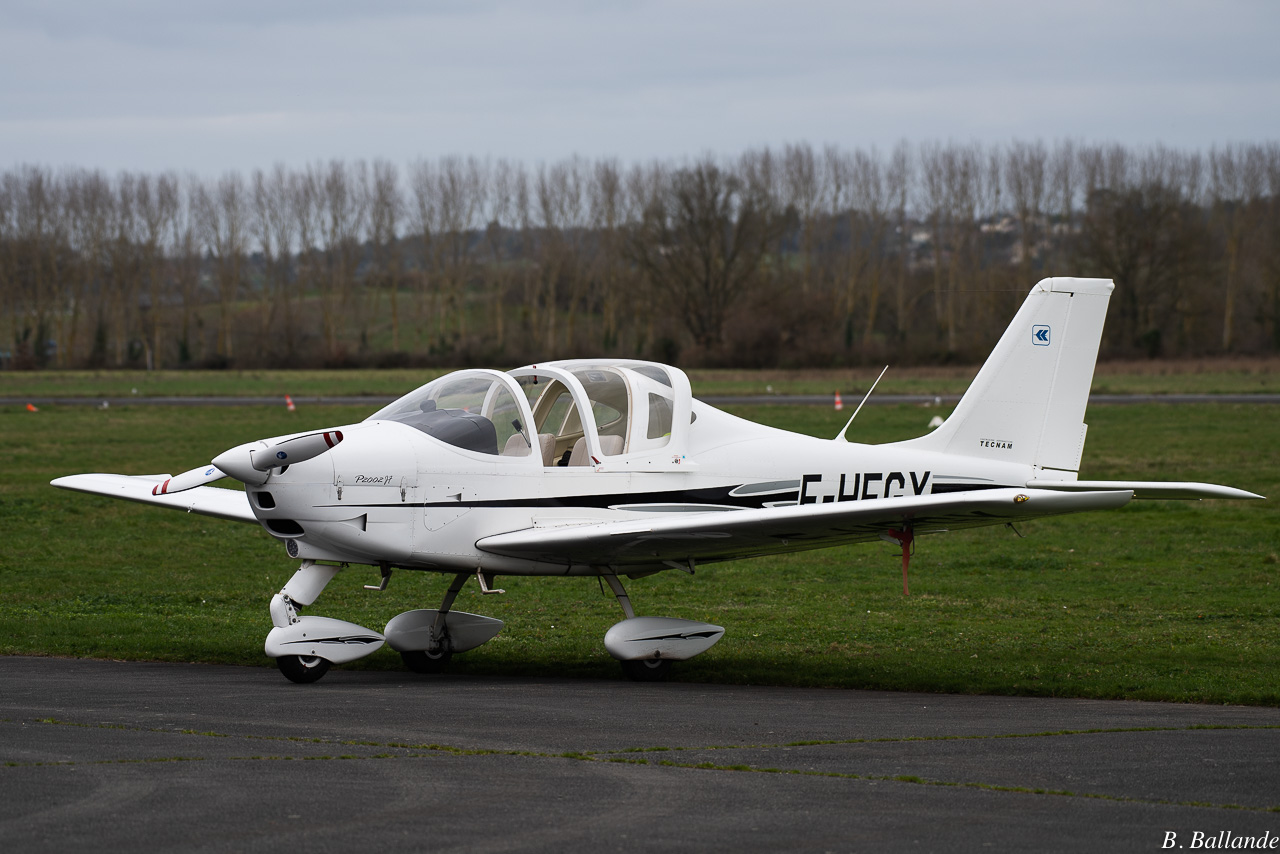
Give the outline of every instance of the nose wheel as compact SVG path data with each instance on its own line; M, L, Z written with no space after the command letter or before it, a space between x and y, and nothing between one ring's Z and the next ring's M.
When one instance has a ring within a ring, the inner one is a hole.
M270 610L273 626L264 643L264 653L276 660L278 669L291 682L303 684L315 682L325 675L333 663L341 664L356 660L379 649L386 641L382 634L350 622L318 616L299 616L297 606L311 605L341 567L330 565L319 565L307 559L294 575L272 599Z
M331 664L329 660L316 656L283 655L276 658L277 667L285 677L294 683L303 684L313 683L323 677L329 669Z

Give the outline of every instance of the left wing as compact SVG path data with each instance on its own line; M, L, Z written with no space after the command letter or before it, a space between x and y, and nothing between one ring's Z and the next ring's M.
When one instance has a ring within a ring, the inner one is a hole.
M52 486L86 493L101 495L180 510L233 521L256 523L246 492L208 486L200 486L175 493L154 495L155 488L171 478L168 474L138 476L98 473L60 477L50 482Z
M712 561L797 551L876 540L891 529L910 528L918 534L1018 521L1044 516L1121 507L1134 496L1131 490L1066 493L1035 489L999 488L977 492L903 497L850 502L683 514L653 519L531 528L482 538L476 544L482 551L555 563L622 566L667 562Z

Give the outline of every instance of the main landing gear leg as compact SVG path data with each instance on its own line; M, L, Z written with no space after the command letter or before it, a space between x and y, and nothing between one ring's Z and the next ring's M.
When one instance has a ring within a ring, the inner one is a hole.
M608 573L602 573L602 576L609 585L623 611L624 615L628 620L636 617L635 613L628 596L622 583L615 573L611 571Z
M343 663L358 659L377 650L384 642L383 635L350 622L315 616L298 616L297 607L312 604L341 567L317 564L312 561L304 561L297 572L271 600L270 611L274 627L267 637L264 648L267 655L276 659L278 668L290 680L297 683L312 683L324 676L332 663Z

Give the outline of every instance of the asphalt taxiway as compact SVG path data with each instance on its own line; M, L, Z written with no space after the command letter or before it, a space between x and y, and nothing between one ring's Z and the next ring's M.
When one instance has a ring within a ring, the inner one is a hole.
M1280 833L1280 709L1151 703L603 681L501 678L335 670L314 686L288 684L274 669L0 657L0 844L6 852L74 849L148 851L573 851L1158 850L1169 839L1190 849L1196 832L1220 841Z

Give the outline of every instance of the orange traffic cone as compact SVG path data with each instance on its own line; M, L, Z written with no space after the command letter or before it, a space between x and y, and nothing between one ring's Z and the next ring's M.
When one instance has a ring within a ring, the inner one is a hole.
M290 396L286 394L286 402L288 411L292 412L296 411L296 407Z
M26 409L31 412L39 412L38 408L33 404L29 403L26 405Z
M840 393L836 391L834 401L834 408L836 411L840 411L843 409L843 405Z

